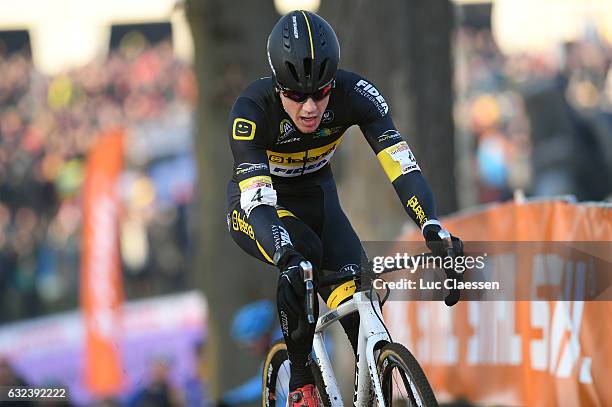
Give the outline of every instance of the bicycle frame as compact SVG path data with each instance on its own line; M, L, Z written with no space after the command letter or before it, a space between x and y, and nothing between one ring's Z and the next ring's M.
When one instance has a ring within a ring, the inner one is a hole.
M369 406L370 399L371 385L374 384L374 390L379 406L385 406L380 382L377 372L374 351L379 342L391 342L382 320L382 314L377 297L371 301L366 290L354 294L352 299L334 309L329 311L320 317L317 323L313 343L313 347L315 355L315 360L320 369L325 387L333 407L343 407L344 405L333 371L331 364L324 345L323 333L332 324L347 315L358 312L360 317L360 321L355 375L356 379L355 392L353 402L355 406ZM374 313L377 312L381 319ZM366 370L370 374L365 374Z

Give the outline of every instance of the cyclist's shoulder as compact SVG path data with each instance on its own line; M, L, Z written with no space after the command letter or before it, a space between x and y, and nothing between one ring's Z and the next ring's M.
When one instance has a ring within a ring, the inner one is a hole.
M363 122L366 117L375 118L386 115L389 109L384 97L372 81L364 76L354 72L343 70L338 70L336 85L338 89L338 93L342 95L341 103L346 104L351 112L353 112L352 117L359 122Z
M274 83L271 77L264 77L251 82L238 96L235 101L230 114L230 119L242 118L255 123L259 126L263 125L267 126L279 114L280 104L274 90Z
M343 70L338 70L338 73L336 77L336 87L338 90L349 102L358 103L362 102L363 97L366 96L366 99L371 99L372 96L376 97L380 95L373 82L364 76L354 72Z
M274 84L272 77L264 77L253 81L244 88L237 98L234 105L242 103L249 103L257 105L264 112L273 107L275 99Z
M356 86L359 82L363 80L368 81L364 76L358 73L342 69L338 69L336 77L336 87L343 89L350 90Z

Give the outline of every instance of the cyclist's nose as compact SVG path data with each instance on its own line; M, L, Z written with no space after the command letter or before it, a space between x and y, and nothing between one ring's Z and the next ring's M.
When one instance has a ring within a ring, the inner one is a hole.
M310 97L302 104L302 109L304 113L312 113L316 112L317 108L317 106L314 100Z

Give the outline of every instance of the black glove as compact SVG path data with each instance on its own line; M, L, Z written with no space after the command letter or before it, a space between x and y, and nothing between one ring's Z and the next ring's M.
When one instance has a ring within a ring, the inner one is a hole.
M427 246L435 256L447 257L447 242L443 241L438 233L443 229L439 225L433 224L424 226L423 235L426 241ZM463 256L463 242L457 237L451 235L453 251L453 256Z
M306 292L305 288L303 272L300 266L301 261L302 262L307 260L291 246L287 245L288 246L282 246L274 255L274 260L281 274L279 278L288 280L293 290L298 298L304 298Z
M286 341L291 341L299 346L304 344L304 338L311 337L314 332L314 324L309 324L306 319L305 299L306 295L306 288L303 279L303 273L300 263L307 260L291 246L284 246L275 253L273 259L280 270L279 280L277 288L277 303L279 310L279 318L281 322L281 327ZM314 317L317 318L318 312L318 304L315 300L314 305ZM308 353L310 350L303 349Z
M429 224L423 230L423 234L425 238L427 246L435 256L445 257L448 256L448 243L442 239L439 233L442 229L439 225ZM458 238L449 234L451 236L452 248L452 257L463 256L463 242ZM451 289L444 299L445 304L450 307L456 304L460 299L460 291L456 289ZM452 268L449 269L445 268L446 277L459 281L463 281L463 275L458 273ZM447 233L447 231L442 231Z

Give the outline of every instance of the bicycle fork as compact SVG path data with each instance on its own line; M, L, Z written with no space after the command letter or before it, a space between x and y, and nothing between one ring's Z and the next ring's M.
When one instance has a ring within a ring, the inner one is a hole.
M359 312L360 320L357 358L356 362L354 406L365 407L371 407L371 392L374 390L379 407L385 406L379 377L377 371L376 360L374 352L377 344L391 342L382 320L382 314L377 297L371 301L366 292L358 292L353 295L353 300L348 303L340 305L337 309L329 311L319 319L313 341L313 345L316 361L320 368L326 391L329 396L332 407L340 407L344 406L329 358L324 346L323 333L327 327L341 318L354 312Z
M370 401L371 392L373 389L379 406L385 406L380 380L377 370L375 352L376 345L381 341L385 343L390 342L390 338L382 321L382 312L379 305L378 298L370 300L367 292L360 292L355 294L353 298L359 311L360 319L358 346L358 358L356 368L356 385L354 399L354 407L370 406Z

